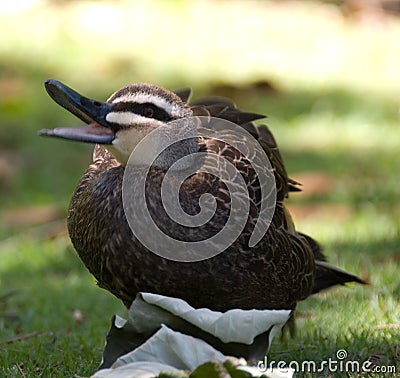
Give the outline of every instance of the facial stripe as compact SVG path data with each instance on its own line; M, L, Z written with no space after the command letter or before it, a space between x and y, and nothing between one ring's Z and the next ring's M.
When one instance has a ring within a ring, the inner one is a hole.
M106 121L112 124L124 126L129 126L133 124L139 125L140 124L148 124L150 119L139 115L132 112L122 111L116 112L112 112L108 113L106 117Z
M120 94L117 92L110 97L109 101L114 104L130 102L133 103L142 103L140 104L149 103L153 104L163 110L170 115L170 117L174 119L183 117L188 114L188 110L180 104L175 103L171 100L163 97L154 93L147 93L142 91L136 92L127 92L125 91Z
M171 116L162 108L159 107L152 103L142 103L120 102L115 104L113 110L115 112L130 112L134 113L138 115L142 115L148 118L153 118L165 122L171 121ZM149 109L153 112L151 117L146 114Z
M137 93L128 93L116 98L112 102L114 103L127 102L143 104L146 103L151 103L164 110L171 115L174 107L172 103L163 98L153 94L143 93L142 91Z

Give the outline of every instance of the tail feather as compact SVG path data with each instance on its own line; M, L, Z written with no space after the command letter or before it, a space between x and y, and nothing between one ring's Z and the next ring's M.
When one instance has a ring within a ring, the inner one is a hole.
M314 294L331 287L337 285L344 285L349 282L356 282L362 284L367 284L367 282L358 277L347 272L339 268L333 266L325 262L316 260L315 262L316 266L316 273L314 282L313 293Z
M349 282L354 282L362 284L367 284L367 282L358 277L343 270L337 267L331 265L327 263L327 257L323 254L322 249L318 242L311 237L302 233L298 233L307 240L313 252L314 256L316 269L315 274L314 285L312 295L321 291L329 288L336 285L344 285Z
M355 282L361 284L368 284L368 282L339 268L333 266L327 263L325 255L322 252L321 246L311 237L305 234L301 234L309 243L313 252L315 260L315 276L312 294L315 294L323 290L328 289L336 285L344 285L350 282ZM287 330L291 338L295 338L296 329L295 318L296 312L292 316L282 329L281 338L282 340L284 337Z

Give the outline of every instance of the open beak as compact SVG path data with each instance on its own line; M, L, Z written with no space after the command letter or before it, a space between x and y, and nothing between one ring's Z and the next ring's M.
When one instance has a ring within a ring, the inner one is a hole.
M59 138L84 142L104 144L111 144L115 137L115 133L112 131L111 126L106 119L107 114L111 111L114 105L86 98L67 86L56 80L50 79L45 82L45 87L48 93L53 100L67 110L79 118L87 124L83 127L67 128L44 129L39 131L39 135L44 136L58 137Z

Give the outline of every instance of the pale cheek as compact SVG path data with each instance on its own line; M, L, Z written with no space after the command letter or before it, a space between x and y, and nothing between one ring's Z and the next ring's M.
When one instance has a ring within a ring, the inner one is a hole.
M148 130L138 129L131 129L118 132L117 136L114 140L111 146L107 146L107 148L112 155L122 164L126 164L132 152L138 144L147 134Z
M113 142L113 144L114 148L118 149L121 153L126 154L130 154L132 150L136 147L137 143L137 141L132 139L129 140L116 138Z
M117 160L118 162L122 164L126 164L128 162L129 156L131 154L124 153L126 152L121 151L119 146L117 147L113 145L107 145L106 148Z

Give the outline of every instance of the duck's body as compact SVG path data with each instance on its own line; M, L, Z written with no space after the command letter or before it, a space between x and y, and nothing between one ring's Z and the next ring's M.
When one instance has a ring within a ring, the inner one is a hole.
M122 188L127 159L117 159L109 151L115 151L115 146L108 148L111 138L107 141L105 147L96 145L94 155L94 161L82 178L75 191L69 208L68 225L70 237L80 257L101 286L122 300L126 306L130 305L138 292L149 292L183 299L194 307L205 307L213 310L224 311L234 308L249 309L294 309L297 302L326 287L351 281L363 282L356 277L320 262L324 258L317 244L312 239L297 232L283 202L296 183L288 178L278 149L272 135L266 126L255 127L251 122L261 116L240 111L227 101L204 101L189 109L177 96L168 91L167 105L158 100L157 105L163 106L177 118L197 114L217 117L229 120L249 131L258 141L270 160L276 183L276 207L270 226L260 241L254 247L249 247L249 239L260 211L261 188L254 170L246 157L225 143L211 138L197 138L197 149L208 154L221 156L231 162L241 174L247 186L250 202L250 208L247 221L243 231L233 244L216 256L198 262L181 262L168 259L149 251L134 235L127 221L122 201ZM149 210L161 230L176 239L192 242L209 238L224 226L229 216L230 201L224 181L207 173L196 172L185 180L179 192L182 209L191 216L199 212L199 198L204 193L211 193L216 199L217 207L213 218L205 225L196 229L176 224L166 215L160 200L160 188L167 170L162 164L150 168L146 184L146 199ZM94 120L99 128L110 127L118 135L109 121L118 117L96 116L84 109L73 107L58 92L66 90L56 82L51 82L49 92L56 101L88 123ZM162 96L165 92L146 92L138 96L126 89L115 93L105 105L115 107L105 113L116 112L116 104L126 103L127 99L149 97L153 93ZM139 178L146 174L147 169L139 164L130 173L132 189L136 185L135 177ZM46 135L57 135L71 140L71 134L46 132ZM80 139L86 141L99 141L99 129L95 130L96 138ZM157 109L159 116L169 118Z
M102 147L98 146L95 152L97 159L85 174L77 188L72 200L69 212L68 225L71 239L81 258L101 286L120 298L128 307L138 292L150 292L183 299L194 307L205 307L215 310L224 311L231 308L288 309L294 308L296 302L308 296L312 291L315 271L313 254L307 242L298 235L290 234L282 222L284 218L283 209L278 207L273 221L262 241L252 248L248 247L249 230L224 252L212 258L196 262L178 262L163 258L145 249L134 236L126 220L122 204L122 182L124 166L118 164ZM208 180L203 175L192 179L187 185L216 195L221 184L218 180ZM198 235L185 234L185 228L172 225L164 212L156 210L159 222L174 232L175 237L182 239L198 239ZM159 170L153 170L149 184L153 189L159 187L165 173ZM186 195L193 199L182 202L188 212L192 211L192 204L198 202L198 190ZM220 206L218 219L212 219L216 222L227 216L223 206ZM202 233L207 237L214 231L202 229ZM156 200L149 206L156 206L160 204ZM138 176L144 173L138 167Z

